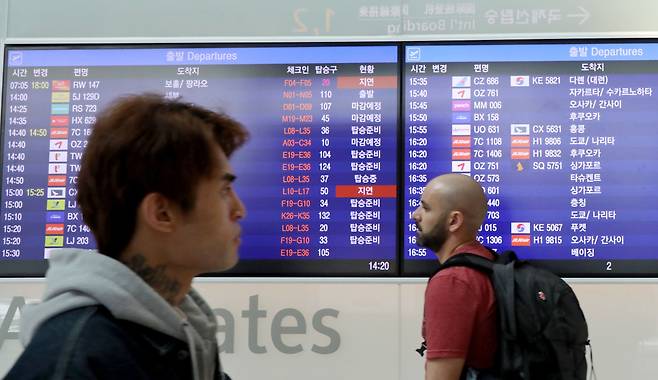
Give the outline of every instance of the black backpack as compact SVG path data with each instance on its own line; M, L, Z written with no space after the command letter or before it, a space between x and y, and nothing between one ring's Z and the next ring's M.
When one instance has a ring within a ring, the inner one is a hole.
M545 270L535 267L524 261L518 260L514 252L510 251L499 254L494 253L494 262L476 254L465 253L456 255L447 260L440 269L457 266L466 266L488 274L492 282L497 302L499 325L499 344L497 356L497 377L504 380L585 380L587 375L586 348L589 344L587 323L578 301L571 287L559 277Z

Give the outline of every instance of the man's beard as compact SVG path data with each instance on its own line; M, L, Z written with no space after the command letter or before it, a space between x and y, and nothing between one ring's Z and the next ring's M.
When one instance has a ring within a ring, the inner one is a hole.
M443 218L440 218L440 221L429 231L425 233L419 230L417 234L417 245L428 248L437 253L447 240L448 235Z

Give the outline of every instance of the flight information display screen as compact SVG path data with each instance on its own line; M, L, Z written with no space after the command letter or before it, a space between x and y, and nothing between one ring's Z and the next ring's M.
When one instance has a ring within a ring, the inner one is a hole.
M232 158L232 165L238 176L236 190L246 206L248 216L242 222L241 262L228 274L243 275L398 275L397 188L399 83L398 46L389 44L312 46L300 44L259 46L96 46L50 47L9 46L5 53L2 113L2 228L0 275L41 275L51 250L64 247L95 248L94 240L76 205L76 183L83 151L98 113L116 98L128 94L152 92L226 112L246 126L252 137Z
M416 246L415 225L409 218L412 211L418 206L423 187L433 176L451 172L469 175L481 183L488 198L489 211L479 237L484 244L496 249L514 249L521 258L535 262L565 276L655 276L658 271L658 136L655 129L658 118L658 44L646 41L616 41L596 43L562 41L549 43L449 44L412 44L405 46L405 62L403 70L404 190L403 275L428 274L436 264L435 253Z

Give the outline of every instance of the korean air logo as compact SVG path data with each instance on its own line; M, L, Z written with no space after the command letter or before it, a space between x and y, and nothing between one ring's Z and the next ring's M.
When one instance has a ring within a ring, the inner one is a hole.
M530 79L529 81L529 76L514 75L510 77L510 83L511 87L528 87L529 85Z
M531 227L529 222L512 222L511 225L511 233L514 234L528 234L532 231L530 231Z

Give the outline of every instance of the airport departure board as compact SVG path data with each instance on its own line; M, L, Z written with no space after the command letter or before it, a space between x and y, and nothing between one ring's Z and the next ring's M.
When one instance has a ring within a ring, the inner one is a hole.
M378 45L162 46L8 47L5 57L3 103L2 253L0 273L7 275L25 275L42 273L51 250L64 247L95 248L94 240L76 205L76 183L80 160L98 113L121 95L151 92L226 112L246 126L252 137L232 158L232 165L238 176L236 190L247 207L248 217L242 221L243 233L239 265L229 273L237 275L397 275L397 150L399 94L398 46Z
M406 221L403 230L403 274L427 274L436 264L435 254L415 245L415 224L409 220L410 214L418 205L424 184L435 175L451 172L469 175L482 184L488 199L489 210L479 238L484 244L497 249L514 249L519 256L567 276L616 276L639 275L655 276L658 271L658 135L655 130L658 119L658 45L654 43L595 43L558 41L553 43L515 43L440 45L422 44L405 46L404 89L404 204Z
M520 257L567 277L655 277L658 272L658 170L657 97L658 83L658 42L649 39L485 41L296 44L64 45L12 45L5 48L3 76L0 276L43 275L51 250L68 247L94 249L95 243L76 205L76 181L80 160L98 113L122 95L152 92L226 112L246 126L252 137L231 159L238 178L236 189L247 208L239 263L227 276L427 276L438 266L435 254L416 245L416 227L411 218L428 180L443 173L470 175L484 187L489 209L478 238L483 244L498 250L514 249Z

